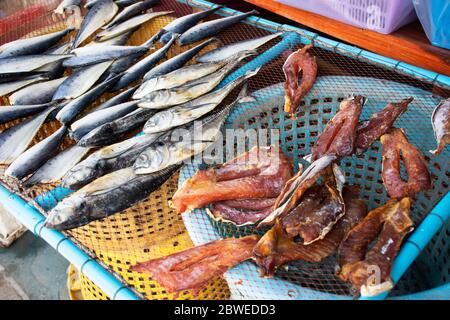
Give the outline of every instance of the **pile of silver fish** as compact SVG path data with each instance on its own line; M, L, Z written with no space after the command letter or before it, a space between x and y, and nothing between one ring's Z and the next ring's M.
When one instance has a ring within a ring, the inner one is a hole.
M220 10L222 6L176 18L140 45L127 45L128 40L137 29L159 17L171 15L173 11L158 11L159 0L126 1L122 0L92 0L85 3L86 13L78 29L71 27L61 31L11 42L0 46L0 95L9 98L9 106L0 106L0 124L14 122L0 133L0 164L6 165L5 175L16 179L26 188L36 184L61 182L63 186L77 191L61 201L49 213L46 226L62 230L75 228L124 210L145 198L164 183L180 166L182 162L206 150L216 141L228 114L236 105L253 99L247 95L247 81L259 72L257 68L221 85L222 81L246 59L257 54L256 49L282 34L279 33L228 45L206 51L207 46L217 41L213 36L252 15L255 11L201 22ZM33 143L41 127L48 121L58 121L61 125L59 129L41 141ZM80 5L82 1L63 0L54 12L63 14ZM182 46L193 43L191 47L167 60L167 55L175 45ZM101 104L97 102L107 92L116 94ZM76 143L61 151L63 142L69 138ZM240 91L235 101L225 100L239 87ZM192 133L193 141L180 139L182 132ZM202 136L194 136L197 123L203 126ZM195 56L196 64L188 64ZM156 41L160 42L159 49L155 49ZM132 135L143 130L139 136Z

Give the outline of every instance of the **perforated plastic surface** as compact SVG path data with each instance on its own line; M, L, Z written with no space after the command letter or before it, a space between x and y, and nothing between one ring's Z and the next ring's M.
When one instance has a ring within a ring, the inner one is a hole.
M430 118L434 107L442 97L432 96L425 88L388 80L365 76L365 72L360 72L360 76L320 76L312 89L304 99L304 106L297 119L290 118L283 112L284 96L283 83L276 83L251 93L258 101L238 106L230 115L227 122L227 128L275 128L280 130L280 144L284 152L294 163L294 167L298 167L298 163L308 164L301 158L310 153L311 146L339 107L339 102L353 94L361 94L369 98L364 108L361 118L366 120L374 112L379 111L390 101L398 101L411 95L415 99L407 111L394 125L405 129L409 140L423 152L428 163L433 181L433 189L419 195L412 206L411 215L417 225L434 206L448 191L448 165L449 151L447 150L437 157L430 157L428 151L434 148L435 144ZM336 262L334 257L330 257L320 264L301 262L290 263L287 269L280 269L277 274L278 280L267 282L258 278L255 267L250 263L242 264L225 275L234 294L237 289L241 298L270 298L276 291L281 298L326 298L316 292L305 291L295 288L292 284L322 292L347 296L351 295L349 286L338 279L335 275ZM387 201L387 195L381 179L381 146L378 142L362 155L344 159L341 164L346 176L347 182L361 186L360 196L367 201L370 210ZM231 224L213 221L203 210L196 210L196 213L185 214L184 219L190 234L197 245L217 238L246 235L254 232L253 227L249 226L238 228ZM438 237L438 248L431 249L435 255L437 250L443 253L434 261L440 270L437 274L448 274L448 246L444 229ZM423 276L407 276L398 285L397 294L422 290L430 281L424 281ZM183 167L180 179L180 185L197 171L196 164ZM243 279L239 286L231 284L235 278ZM275 83L277 73L272 73L270 78L264 78L268 83L272 78ZM443 276L435 285L445 283L447 277ZM319 58L323 58L321 50L316 49ZM319 74L327 69L321 69L319 60Z

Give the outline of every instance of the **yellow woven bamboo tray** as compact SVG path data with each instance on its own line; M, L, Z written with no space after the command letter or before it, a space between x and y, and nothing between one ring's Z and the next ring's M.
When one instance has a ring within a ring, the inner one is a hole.
M149 259L168 255L193 246L180 215L176 214L168 205L168 201L177 189L178 173L172 177L158 190L152 193L149 198L122 212L102 220L94 222L86 226L66 232L73 240L85 250L92 254L110 270L120 276L123 280L127 284L139 294L148 299L228 299L230 294L225 280L221 277L216 278L195 297L188 291L181 293L177 296L170 294L149 276L140 273L128 271L130 266ZM192 12L192 8L174 1L165 1L155 11L175 10L174 15L157 18L143 25L129 40L128 45L140 45L177 16L185 15ZM14 191L29 200L54 188L57 184L39 185L29 189L25 189L12 179L6 178L3 174L5 167L1 167L0 172L0 180ZM83 299L110 299L105 294L87 278L81 274L79 283ZM61 125L56 121L52 121L45 124L38 133L32 145L42 140L58 129ZM37 30L27 36L32 36L60 30L66 27L64 22L60 21L44 29ZM166 60L189 48L174 46L169 50ZM105 94L95 103L91 107L103 102L119 92L112 94ZM21 121L23 119L0 125L0 132ZM60 149L65 149L74 143L67 137ZM8 96L1 97L3 106L8 104ZM155 51L161 46L157 43ZM203 51L211 50L210 46Z

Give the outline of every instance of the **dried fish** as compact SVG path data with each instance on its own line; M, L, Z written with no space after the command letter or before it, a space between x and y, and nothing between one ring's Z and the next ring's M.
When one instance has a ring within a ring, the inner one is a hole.
M285 75L286 81L284 86L285 92L285 100L284 111L290 114L294 114L298 110L301 100L309 91L313 87L317 74L317 67L316 58L308 52L312 47L312 45L307 45L291 54L286 60L283 66L283 70ZM303 72L299 88L299 73L302 69Z
M415 147L409 143L402 129L392 128L380 138L382 145L382 176L385 187L390 197L394 198L413 197L419 192L431 188L431 178L428 170L426 161L420 151ZM402 159L408 176L408 180L404 181L401 176L400 169L400 160Z
M433 155L437 155L441 153L444 149L446 145L450 143L450 98L440 102L433 112L432 117L432 123L435 136L438 143L438 146L436 150L430 151Z

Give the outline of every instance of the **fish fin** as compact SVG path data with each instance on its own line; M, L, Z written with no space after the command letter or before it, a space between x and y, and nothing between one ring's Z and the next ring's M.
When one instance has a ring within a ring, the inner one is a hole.
M239 103L246 103L255 102L256 100L253 96L247 95L249 96L244 97L239 100Z
M263 66L259 66L259 67L253 70L249 70L244 74L246 75L244 75L246 79L247 79L254 76L259 72L262 67Z
M245 103L254 102L257 100L252 96L248 95L248 83L245 83L242 88L239 94L237 99L238 101L238 103Z
M309 154L305 156L304 155L303 159L308 162L311 163L312 161L312 154Z

